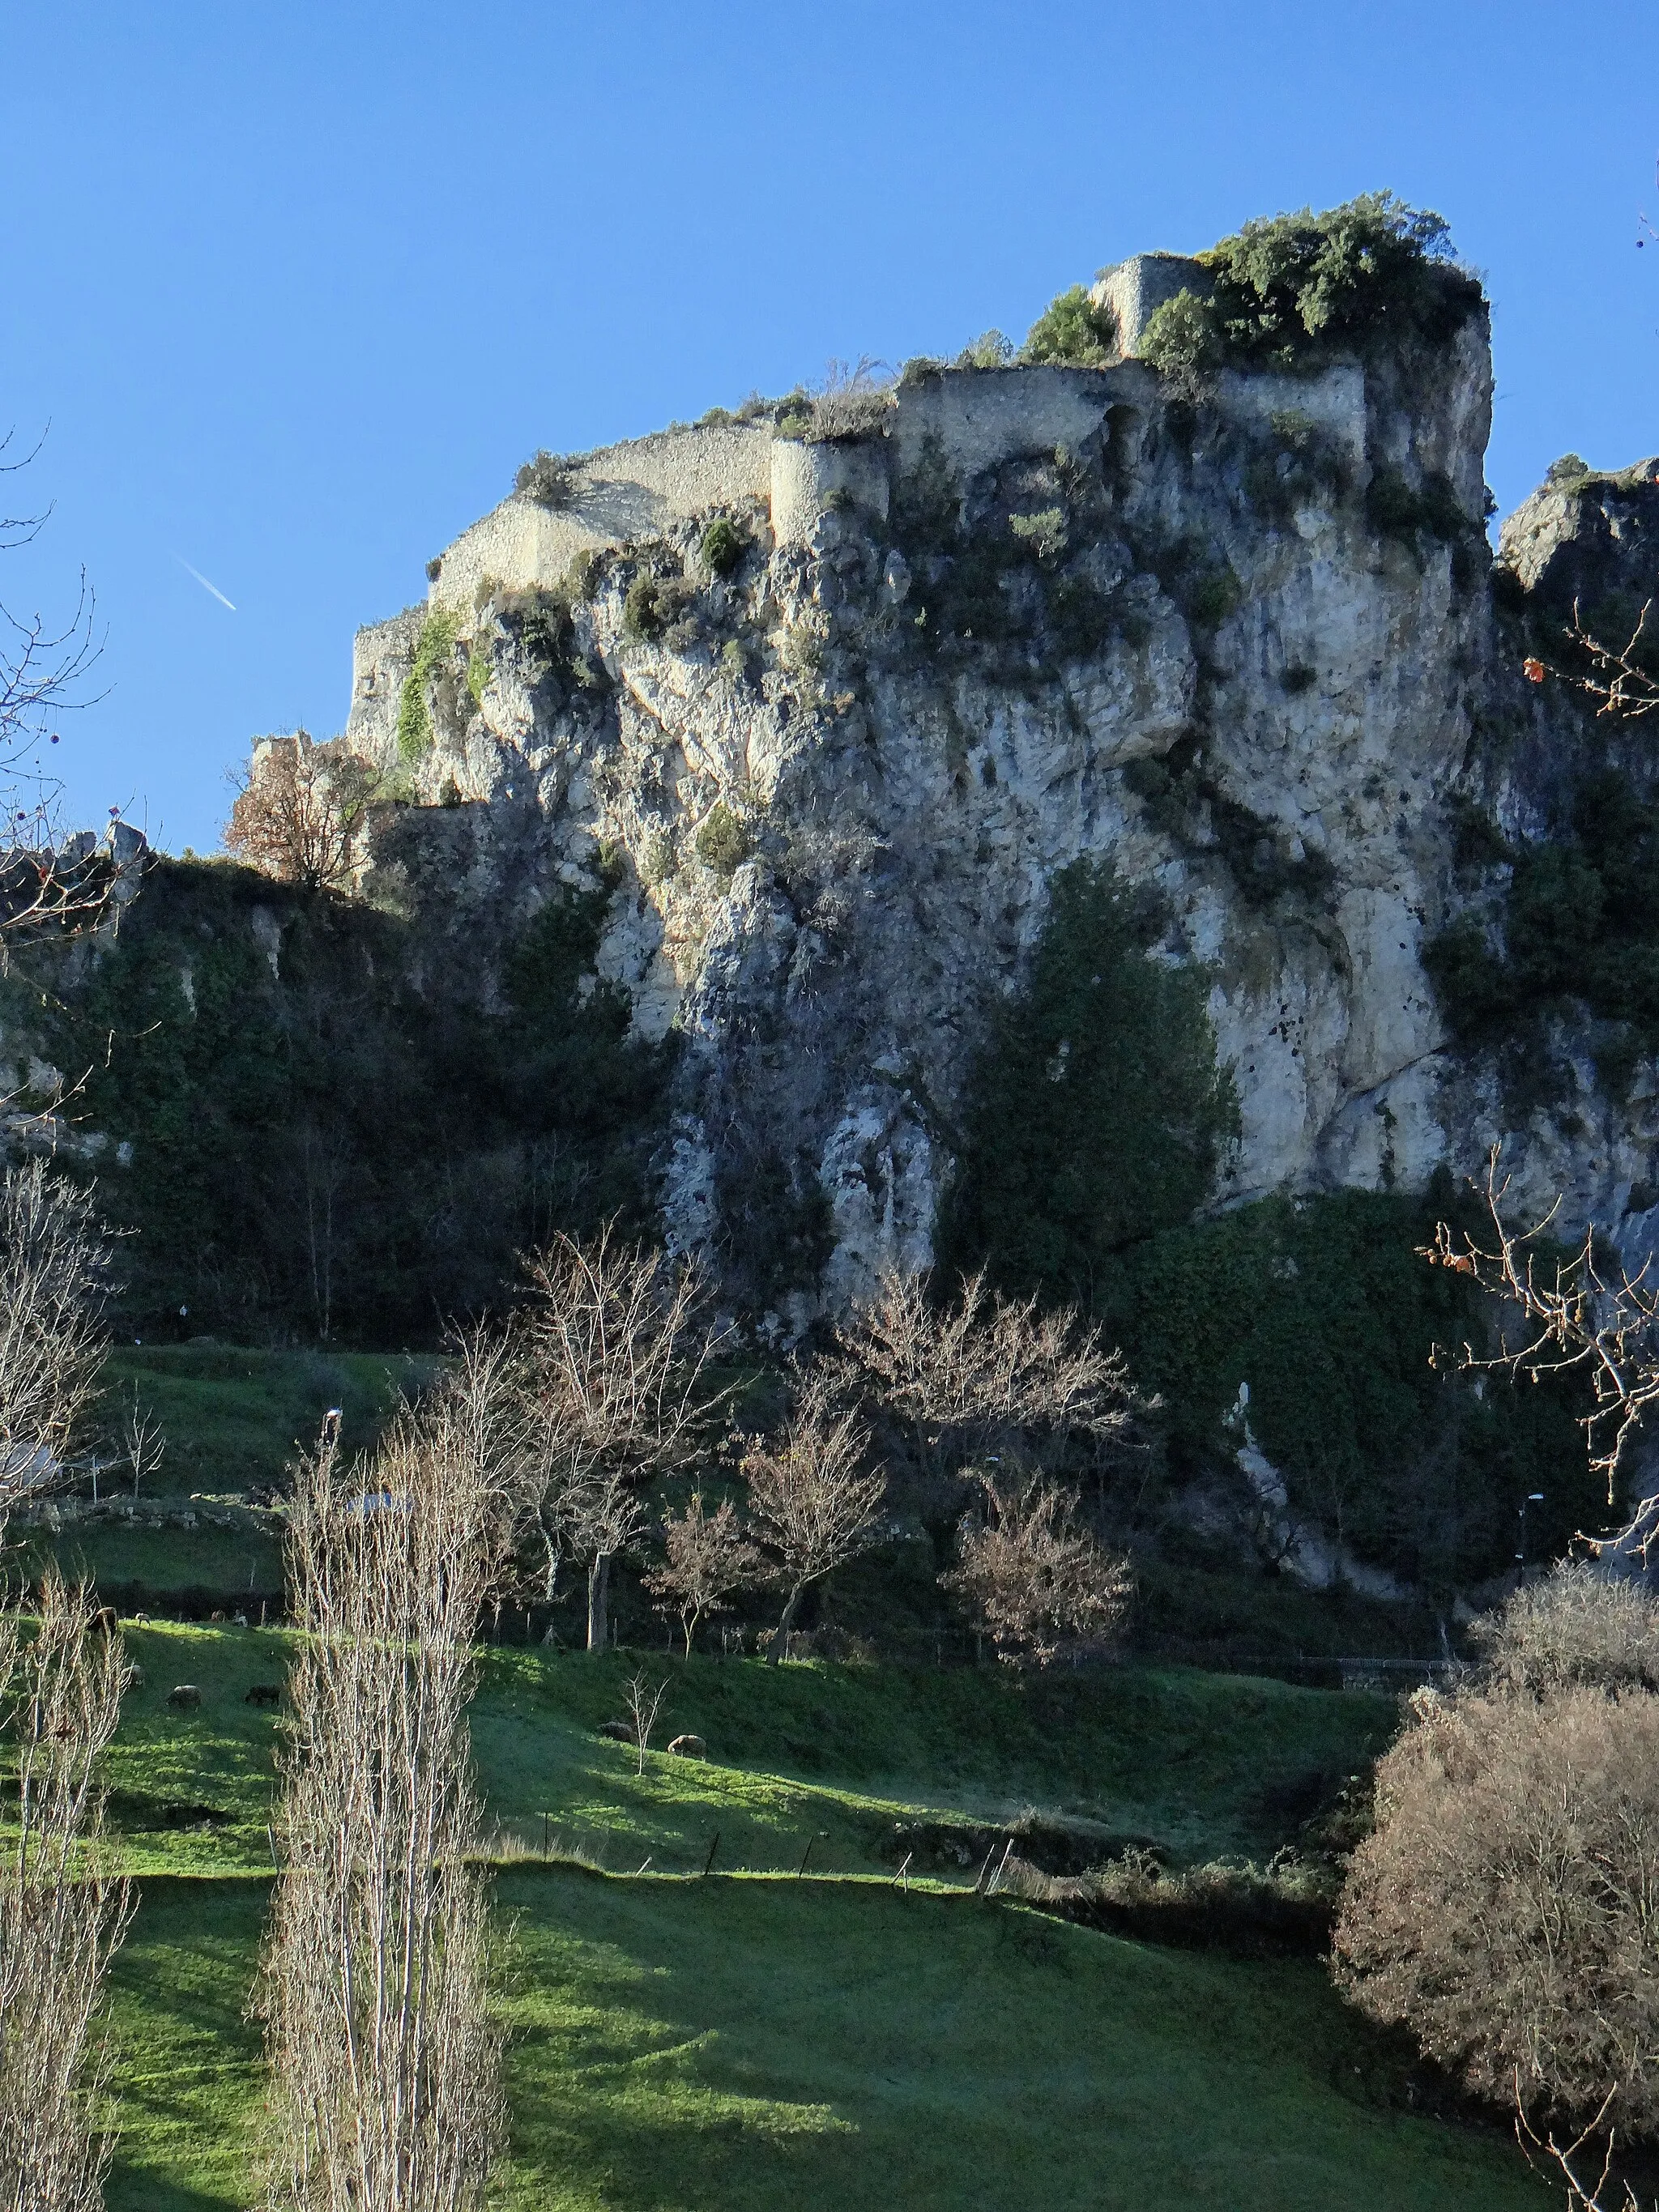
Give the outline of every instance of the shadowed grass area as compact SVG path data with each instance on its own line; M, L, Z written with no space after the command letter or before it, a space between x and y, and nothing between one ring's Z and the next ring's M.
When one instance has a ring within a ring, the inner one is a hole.
M106 2198L109 2212L208 2212L261 2202L252 2166L263 2096L258 2031L246 2016L269 1888L264 1880L145 1880L138 1917L112 1970L112 2021L121 2135Z
M923 1807L995 1820L1035 1803L1157 1842L1178 1858L1275 1848L1319 1790L1363 1765L1389 1737L1396 1708L1382 1696L1304 1690L1267 1680L1129 1667L1032 1679L996 1668L945 1671L816 1662L771 1669L757 1660L573 1655L490 1647L484 1651L471 1725L489 1814L535 1847L559 1834L621 1869L650 1854L677 1870L700 1863L716 1830L722 1866L793 1867L810 1835L824 1871L877 1866L895 1820ZM167 1871L264 1866L277 1723L271 1708L246 1702L251 1687L284 1680L290 1637L280 1632L154 1625L125 1630L144 1680L130 1694L111 1759L112 1825L127 1841L134 1866ZM599 1737L597 1724L623 1714L623 1680L636 1667L670 1685L655 1741L692 1732L707 1741L708 1762L650 1753L641 1777L631 1748ZM199 1707L172 1709L167 1698L179 1683L200 1690Z
M1393 2064L1311 1966L1249 1965L1146 1948L958 1893L824 1880L617 1881L564 1869L521 1869L499 1876L514 2142L498 2196L514 2212L839 2212L869 2204L939 2212L1328 2212L1333 2205L1379 2212L1518 2212L1549 2203L1505 2141L1407 2113L1395 2100ZM229 2212L260 2201L252 2154L260 2106L256 2037L241 2015L266 1893L258 1881L152 1882L116 1976L125 2128L109 2201L115 2212Z

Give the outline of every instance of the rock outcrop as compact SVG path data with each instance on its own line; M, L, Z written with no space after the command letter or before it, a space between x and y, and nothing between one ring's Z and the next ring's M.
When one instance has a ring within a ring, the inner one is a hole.
M473 951L487 1000L492 945L562 884L609 893L599 975L626 990L642 1036L682 1035L673 1135L659 1163L662 1213L673 1243L714 1251L742 1298L787 1329L859 1294L884 1265L926 1263L963 1092L993 1006L1018 983L1058 869L1095 855L1156 905L1154 958L1202 965L1218 1046L1236 1084L1241 1133L1212 1196L1222 1207L1279 1188L1420 1188L1440 1163L1469 1172L1514 1122L1492 1050L1455 1037L1425 965L1425 948L1480 893L1459 853L1471 807L1514 834L1544 827L1584 718L1524 684L1504 623L1621 558L1652 568L1643 485L1599 503L1547 489L1504 532L1506 612L1494 612L1482 464L1492 404L1487 323L1478 307L1443 343L1385 345L1296 371L1226 368L1183 390L1132 357L1106 368L919 368L830 436L811 420L724 421L563 463L556 507L518 494L442 554L427 604L359 635L349 738L417 801L382 812L369 872L383 896L408 885ZM1573 1123L1528 1129L1527 1187L1568 1190L1572 1216L1618 1223L1647 1172L1650 1106L1580 1103ZM1120 309L1153 292L1112 271ZM1527 735L1495 745L1505 714Z

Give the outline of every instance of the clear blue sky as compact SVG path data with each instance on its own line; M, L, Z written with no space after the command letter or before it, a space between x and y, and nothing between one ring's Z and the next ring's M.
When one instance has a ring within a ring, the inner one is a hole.
M62 725L70 812L94 823L118 802L171 848L212 847L227 805L223 773L261 730L338 728L348 704L350 633L421 596L424 559L495 501L534 447L583 448L821 374L827 358L951 350L993 324L1018 337L1055 291L1135 249L1200 247L1249 216L1386 186L1443 213L1493 294L1499 395L1488 476L1506 511L1565 448L1610 466L1659 448L1659 243L1635 251L1638 209L1659 219L1659 9L1652 0L1475 3L1035 0L750 4L399 4L0 0L0 424L50 435L30 474L34 501L57 508L37 548L0 558L0 596L21 611L64 605L85 563L106 627L100 703ZM184 560L236 604L231 613L185 572Z

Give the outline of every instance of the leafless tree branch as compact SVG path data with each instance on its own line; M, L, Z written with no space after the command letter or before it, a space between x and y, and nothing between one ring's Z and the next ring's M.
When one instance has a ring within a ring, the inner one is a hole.
M525 1263L532 1296L514 1331L517 1366L531 1444L523 1485L524 1519L542 1547L550 1581L564 1551L588 1562L588 1647L600 1649L606 1636L608 1577L611 1559L641 1536L646 1525L645 1485L690 1465L705 1443L712 1414L725 1394L712 1389L708 1372L718 1340L700 1318L703 1289L694 1272L671 1270L660 1253L627 1244L608 1226L587 1245L563 1236Z
M490 1571L497 1504L477 1450L478 1410L452 1388L395 1419L370 1467L343 1468L331 1427L300 1477L290 1521L289 1568L303 1643L293 1673L283 1802L288 1858L275 1899L260 1996L272 2074L280 2164L273 2179L277 2200L307 2212L463 2212L479 2204L504 2124L498 2037L487 2014L488 1905L478 1868L479 1813L466 1721L473 1638Z
M1582 1418L1591 1468L1605 1480L1609 1505L1616 1504L1619 1473L1628 1444L1659 1392L1659 1290L1649 1284L1645 1267L1635 1275L1603 1266L1593 1228L1566 1259L1541 1254L1560 1201L1538 1224L1521 1231L1509 1227L1503 1212L1510 1179L1501 1170L1501 1146L1489 1155L1485 1194L1493 1235L1490 1245L1439 1223L1432 1245L1419 1249L1420 1256L1473 1279L1519 1320L1519 1331L1500 1328L1498 1351L1482 1355L1466 1341L1455 1357L1461 1369L1503 1371L1534 1379L1563 1373L1583 1375L1591 1390L1591 1411ZM1644 1500L1629 1516L1628 1534L1647 1530L1659 1499Z
M111 1873L100 1848L103 1796L97 1777L131 1674L118 1638L99 1624L88 1591L70 1589L53 1571L44 1580L34 1633L26 1633L15 1599L0 1609L0 1696L15 1753L18 1803L15 1835L0 1867L0 2202L11 2212L100 2212L110 2144L94 2124L109 2073L97 2026L106 1971L131 1921L132 1901L126 1881Z
M795 1406L775 1440L755 1443L743 1455L740 1470L748 1482L753 1532L771 1564L771 1578L787 1592L785 1612L768 1648L773 1664L786 1657L789 1632L805 1589L879 1542L886 1481L882 1468L869 1467L870 1431L860 1414L840 1401L843 1376L820 1365L798 1376Z
M893 1274L885 1279L875 1301L839 1334L842 1350L905 1435L908 1454L921 1472L935 1478L1012 1450L1038 1464L1049 1462L1075 1437L1100 1448L1124 1443L1137 1414L1153 1409L1133 1391L1121 1352L1104 1349L1101 1331L1068 1308L1042 1310L1036 1298L1015 1302L989 1290L981 1273L965 1279L957 1300L944 1308L930 1302L928 1276Z

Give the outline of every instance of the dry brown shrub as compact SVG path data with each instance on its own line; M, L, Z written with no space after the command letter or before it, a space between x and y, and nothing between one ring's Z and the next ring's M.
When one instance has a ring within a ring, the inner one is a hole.
M1373 2019L1410 2027L1426 2051L1481 2095L1551 2118L1649 2136L1659 2129L1659 1698L1571 1686L1541 1702L1500 1694L1419 1701L1419 1720L1389 1750L1377 1770L1377 1828L1353 1856L1333 1946L1338 1980Z
M351 880L357 866L369 808L379 789L380 775L373 764L349 750L342 738L318 744L303 730L260 741L235 799L223 838L227 853L276 879L313 888L343 885Z
M1079 1523L1078 1495L1036 1474L981 1474L985 1518L964 1520L959 1533L957 1565L941 1580L963 1595L1005 1662L1048 1665L1068 1645L1105 1645L1116 1638L1127 1615L1133 1584L1127 1559L1104 1551L1091 1530Z
M85 1589L70 1589L53 1572L44 1581L35 1633L26 1635L15 1603L0 1611L0 1694L16 1760L17 1827L0 1866L0 2203L10 2212L98 2212L110 2144L95 2125L108 2075L97 2021L106 1971L131 1917L128 1884L110 1872L101 1846L103 1794L97 1779L99 1762L118 1722L121 1694L131 1675L118 1638L94 1626L94 1602Z
M1639 1582L1609 1579L1586 1562L1565 1562L1547 1577L1513 1593L1496 1611L1474 1624L1470 1637L1483 1654L1482 1678L1490 1687L1540 1698L1576 1684L1605 1690L1659 1689L1659 1604Z
M298 1479L290 1522L289 1566L302 1641L292 1674L283 1810L287 1857L274 1904L259 1998L273 2081L274 2201L311 2212L459 2212L478 2204L504 2128L498 2036L487 2014L487 1899L477 1865L479 1812L465 1714L473 1677L471 1644L489 1578L495 1501L477 1451L474 1410L453 1391L395 1421L369 1468L343 1468L330 1435Z

